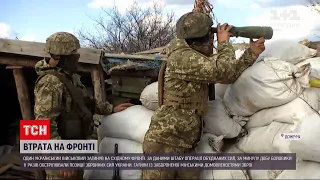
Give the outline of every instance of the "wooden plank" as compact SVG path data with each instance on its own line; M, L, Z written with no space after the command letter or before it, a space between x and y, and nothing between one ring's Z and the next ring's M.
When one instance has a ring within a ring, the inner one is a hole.
M24 67L22 66L7 66L6 69L22 69Z
M134 53L132 53L138 55L141 54L149 54L162 53L164 50L166 46L162 46L164 47L160 47L145 51Z
M159 58L161 59L159 60L165 60L167 59L165 55L142 55L126 54L116 54L108 53L104 53L104 57L119 58L127 59L131 59L148 60L155 60Z
M103 95L101 95L105 92L102 91L102 86L104 86L104 81L102 78L101 80L100 71L98 68L94 68L91 73L92 81L93 81L94 91L94 97L97 102L104 102L103 99Z
M105 102L106 100L106 91L104 79L105 79L104 74L104 72L101 66L100 65L99 70L101 85L102 97L102 101Z
M20 66L34 68L35 64L41 59L38 60L30 58L31 59L24 58L26 57L14 56L0 56L0 64L8 65L13 66ZM91 72L91 70L94 66L98 66L99 65L95 65L80 63L79 65L79 69L77 69L81 72Z
M17 54L43 58L44 57L50 57L48 53L45 50L45 43L34 42L15 40L0 38L0 52L7 53ZM102 50L89 48L81 48L77 51L80 53L80 57L79 62L84 63L95 64L99 64L100 62L101 56L103 55Z
M14 69L13 72L14 77L17 91L19 103L20 103L20 106L22 117L25 120L30 120L34 119L34 116L32 112L31 102L30 100L28 88L26 80L23 74L23 70L21 69Z

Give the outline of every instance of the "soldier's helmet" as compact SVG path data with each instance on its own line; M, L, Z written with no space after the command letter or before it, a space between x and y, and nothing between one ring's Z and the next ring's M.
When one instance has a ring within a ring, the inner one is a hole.
M53 34L46 39L46 47L45 47L47 52L54 55L69 55L73 52L72 51L76 50L80 48L80 44L78 39L72 34L67 32L57 32Z
M185 14L180 17L176 24L176 30L177 38L182 39L188 39L199 38L204 36L208 34L208 33L211 29L211 27L213 24L212 18L207 14L206 13L194 12L190 12Z

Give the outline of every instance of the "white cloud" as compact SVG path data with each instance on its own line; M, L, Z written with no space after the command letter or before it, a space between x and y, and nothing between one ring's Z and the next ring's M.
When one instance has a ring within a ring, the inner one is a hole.
M176 16L179 16L191 10L192 10L194 1L189 0L187 0L191 2L185 3L182 2L184 1L161 0L138 0L139 7L143 8L150 7L155 3L156 3L160 5L165 8L166 11L174 11ZM115 6L116 6L120 13L124 13L130 6L134 4L135 0L126 0L125 3L120 1L119 0L110 2L112 0L92 0L88 5L89 8L111 8Z
M72 30L68 30L64 31L72 34L74 34L74 31Z
M0 23L0 38L10 38L12 33L11 27L7 24L5 23Z
M297 40L305 38L309 38L316 34L320 34L320 25L317 23L320 22L320 15L310 10L310 8L303 6L290 6L283 8L268 8L264 9L260 15L253 15L247 19L248 24L253 24L259 26L271 26L274 30L273 39L288 39Z
M33 34L27 34L25 35L20 38L19 39L19 40L26 41L36 41L36 36Z

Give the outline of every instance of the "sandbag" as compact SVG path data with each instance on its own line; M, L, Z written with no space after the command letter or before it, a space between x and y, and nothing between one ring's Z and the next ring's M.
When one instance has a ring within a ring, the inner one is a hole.
M265 42L265 52L261 53L257 61L266 60L281 60L292 63L292 64L296 64L306 59L311 58L316 56L317 52L316 50L309 48L308 47L293 41L287 40L279 40L275 41Z
M114 153L114 146L117 142L118 146L118 152L121 153L142 153L142 144L130 140L114 138L105 137L101 142L100 147L100 153ZM85 180L89 180L100 179L98 180L105 179L112 179L113 175L113 170L84 170L84 178ZM121 179L141 179L142 170L119 170Z
M229 86L224 96L224 101L226 105L231 111L231 113L240 116L250 116L262 109L283 105L291 101L300 96L305 88L309 86L309 79L310 65L306 65L297 67L287 62L281 61L262 61L246 69L236 81Z
M224 99L223 98L225 93L229 85L230 84L221 84L217 83L216 85L215 83L215 97L218 98Z
M158 82L154 82L146 86L143 91L142 91L140 96L140 100L143 106L151 110L155 111L158 107Z
M276 122L272 122L271 124L267 126L248 129L248 135L245 136L240 139L236 144L237 147L242 151L246 153L288 153L290 152L289 147L289 142L291 141L285 141L280 138L282 132L283 133L288 133L292 132L291 130L292 124Z
M140 96L140 100L143 106L151 110L155 111L158 107L158 82L155 82L145 87ZM225 93L229 85L227 84L221 84L217 83L216 85L215 83L215 97L223 99Z
M240 49L236 50L235 53L236 59L238 59L242 56L245 51L245 48L244 50Z
M320 170L319 172L320 167L320 163L313 162L307 161L298 161L296 165L296 170L284 170L276 179L278 180L283 179L320 179Z
M208 180L221 179L249 179L248 176L245 171L239 170L202 170L200 175L200 179ZM218 153L222 147L223 144L223 140L222 142L223 137L221 136L218 137L209 133L205 133L203 136L196 149L196 153Z
M320 79L320 57L313 57L315 58L310 58L303 61L297 64L297 66L302 66L302 65L310 63L311 67L310 76L309 74L310 79Z
M238 136L242 128L242 126L246 124L246 121L241 118L231 118L231 116L229 112L223 103L221 99L218 98L217 100L211 101L208 102L208 110L204 117L204 132L207 132L213 134L217 136L223 135L226 138L233 138Z
M319 106L320 98L320 88L307 88L299 97L288 103L280 106L261 110L250 116L249 120L245 126L244 125L245 129L248 129L256 127L260 127L265 126L270 124L274 121L278 122L294 124L294 119L300 119L315 112L313 109L320 111L320 104Z
M151 122L151 118L153 114L153 111L148 109L143 106L139 105L134 106L130 107L123 111L109 115L110 116L104 116L98 129L98 133L100 137L107 137L120 138L127 139L143 143L144 137L148 129Z
M300 135L300 139L295 141L291 141L290 144L290 150L294 153L296 153L296 155L299 159L312 161L319 162L320 162L320 140L319 142L320 136L319 130L320 128L320 117L318 113L315 113L311 115L306 117L305 117L298 123L297 127L294 131L294 133L296 133Z

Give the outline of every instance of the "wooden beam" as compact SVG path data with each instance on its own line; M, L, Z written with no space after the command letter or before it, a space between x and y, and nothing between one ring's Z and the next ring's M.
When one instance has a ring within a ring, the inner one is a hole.
M116 54L108 53L104 53L104 57L114 58L131 59L148 60L155 60L159 57L161 57L161 60L165 60L167 59L165 55L145 55L129 54Z
M46 52L45 47L45 43L33 42L17 40L15 40L0 38L0 52L7 53L36 57L40 58L49 57L49 54ZM80 57L79 62L84 63L95 64L99 64L100 62L101 56L103 55L103 51L98 49L88 48L81 48L77 51L80 53Z
M34 119L34 117L32 111L32 107L30 101L29 93L26 80L23 74L23 70L19 68L17 69L13 69L13 73L15 81L18 96L18 100L19 100L22 117L25 120L30 120Z
M24 67L22 66L7 66L6 69L22 69Z
M102 101L105 102L106 100L106 95L105 84L104 80L105 78L104 76L105 72L104 72L102 67L100 67L102 66L98 67L100 76L101 87L102 95Z
M94 68L91 73L92 81L93 81L94 93L94 97L97 102L104 102L105 97L103 97L103 93L104 95L105 93L103 90L102 86L104 86L104 79L101 79L101 74L99 73L101 73L100 69L96 68Z
M2 64L12 66L21 66L25 67L34 68L35 64L41 59L38 60L29 58L29 59L24 57L18 56L0 56L0 64ZM99 66L101 65L96 65L80 63L79 65L79 69L77 69L81 72L85 72L90 73L92 68L95 66Z

